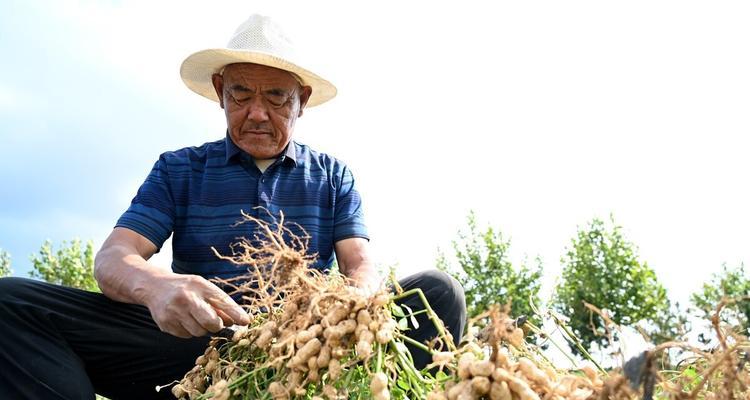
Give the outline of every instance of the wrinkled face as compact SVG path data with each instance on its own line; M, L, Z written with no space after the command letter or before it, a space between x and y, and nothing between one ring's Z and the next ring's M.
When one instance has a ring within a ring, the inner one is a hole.
M296 119L302 115L304 107L311 93L311 88L307 86L303 87L289 72L271 67L256 64L240 63L226 66L222 75L214 74L212 78L214 87L220 100L220 106L224 109L230 136L236 145L256 159L270 159L280 154L291 140Z

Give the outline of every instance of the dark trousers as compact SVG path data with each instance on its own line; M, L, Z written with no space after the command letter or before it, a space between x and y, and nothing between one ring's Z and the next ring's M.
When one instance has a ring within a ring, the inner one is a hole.
M203 353L209 341L208 337L181 339L162 332L153 321L147 307L114 302L103 295L21 278L1 278L0 283L0 399L93 399L96 392L113 399L145 399L172 398L169 387L157 393L154 388L180 379L194 364L196 357ZM430 271L405 278L400 283L405 290L417 287L422 289L434 310L442 318L457 343L465 325L466 313L463 291L457 282L440 271ZM422 342L435 336L436 332L423 313L417 316L420 328L406 333L414 339ZM412 354L419 369L430 362L429 354L412 347ZM403 302L415 311L423 308L419 297L410 297Z

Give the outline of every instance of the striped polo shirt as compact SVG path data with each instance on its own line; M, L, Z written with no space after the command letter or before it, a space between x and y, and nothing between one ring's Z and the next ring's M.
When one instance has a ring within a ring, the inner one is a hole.
M144 236L159 249L172 233L173 259L172 266L173 272L195 274L208 278L228 278L247 272L240 267L217 258L211 247L226 255L231 255L231 245L243 238L252 239L258 225L251 223L236 224L241 218L240 210L270 223L283 212L286 225L296 234L309 236L309 254L317 254L318 258L313 267L325 271L334 260L334 242L355 237L368 239L360 197L356 189L352 173L344 163L326 154L317 152L304 145L292 141L281 155L263 173L258 169L251 156L239 149L227 134L224 139L202 145L163 153L138 191L130 206L117 222L116 226L130 229Z

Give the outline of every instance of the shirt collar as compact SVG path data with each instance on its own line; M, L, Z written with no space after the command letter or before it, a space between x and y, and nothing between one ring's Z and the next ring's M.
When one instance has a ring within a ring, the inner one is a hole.
M244 156L253 159L250 155L246 153L235 144L229 135L228 130L225 138L226 148L226 163L228 164L231 160L237 156ZM297 152L294 140L290 141L285 150L280 157L282 162L291 162L295 166L297 166Z
M233 158L238 155L242 153L242 151L231 139L229 135L228 130L225 137L226 153L226 163L228 164L231 160Z

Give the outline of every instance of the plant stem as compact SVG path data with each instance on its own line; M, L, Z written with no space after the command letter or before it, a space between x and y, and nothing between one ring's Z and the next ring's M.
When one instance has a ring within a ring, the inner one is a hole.
M587 359L595 365L599 371L603 373L608 375L607 373L593 358L583 346L577 336L571 332L567 326L555 315L551 314L554 321L562 330L568 338L571 341L575 344L578 349L584 356Z
M426 310L421 310L414 312L404 315L407 316L414 316L426 313L429 312Z
M383 353L382 344L378 343L377 346L377 350L376 369L375 367L376 372L380 372L382 371L383 357Z
M409 388L414 391L417 398L425 398L425 387L429 382L422 377L421 373L414 367L412 363L407 360L405 356L400 350L396 344L396 342L392 340L390 346L395 354L397 363L403 370L402 373L406 375Z
M451 351L455 351L457 350L453 341L447 335L443 327L442 321L437 316L424 295L423 290L416 288L404 292L401 294L393 297L392 301L396 301L415 294L419 296L431 321L439 333L440 337L444 340Z
M528 321L524 324L533 332L537 334L543 334L546 338L548 340L570 361L575 368L579 368L574 358L571 357L566 350L565 350L555 341L551 337L551 336L538 327Z
M726 351L718 360L713 360L714 362L708 370L707 372L703 372L703 378L697 386L693 390L689 395L689 398L695 399L697 395L715 371L724 361L729 359L734 351L735 351L737 347L736 345Z
M431 354L433 354L433 352L425 345L401 333L397 333L397 337Z
M408 372L410 377L416 378L422 384L426 384L427 382L418 370L417 371L413 364L412 364L407 361L405 356L400 350L396 344L396 342L392 340L390 343L390 346L396 355L398 360L406 372Z

